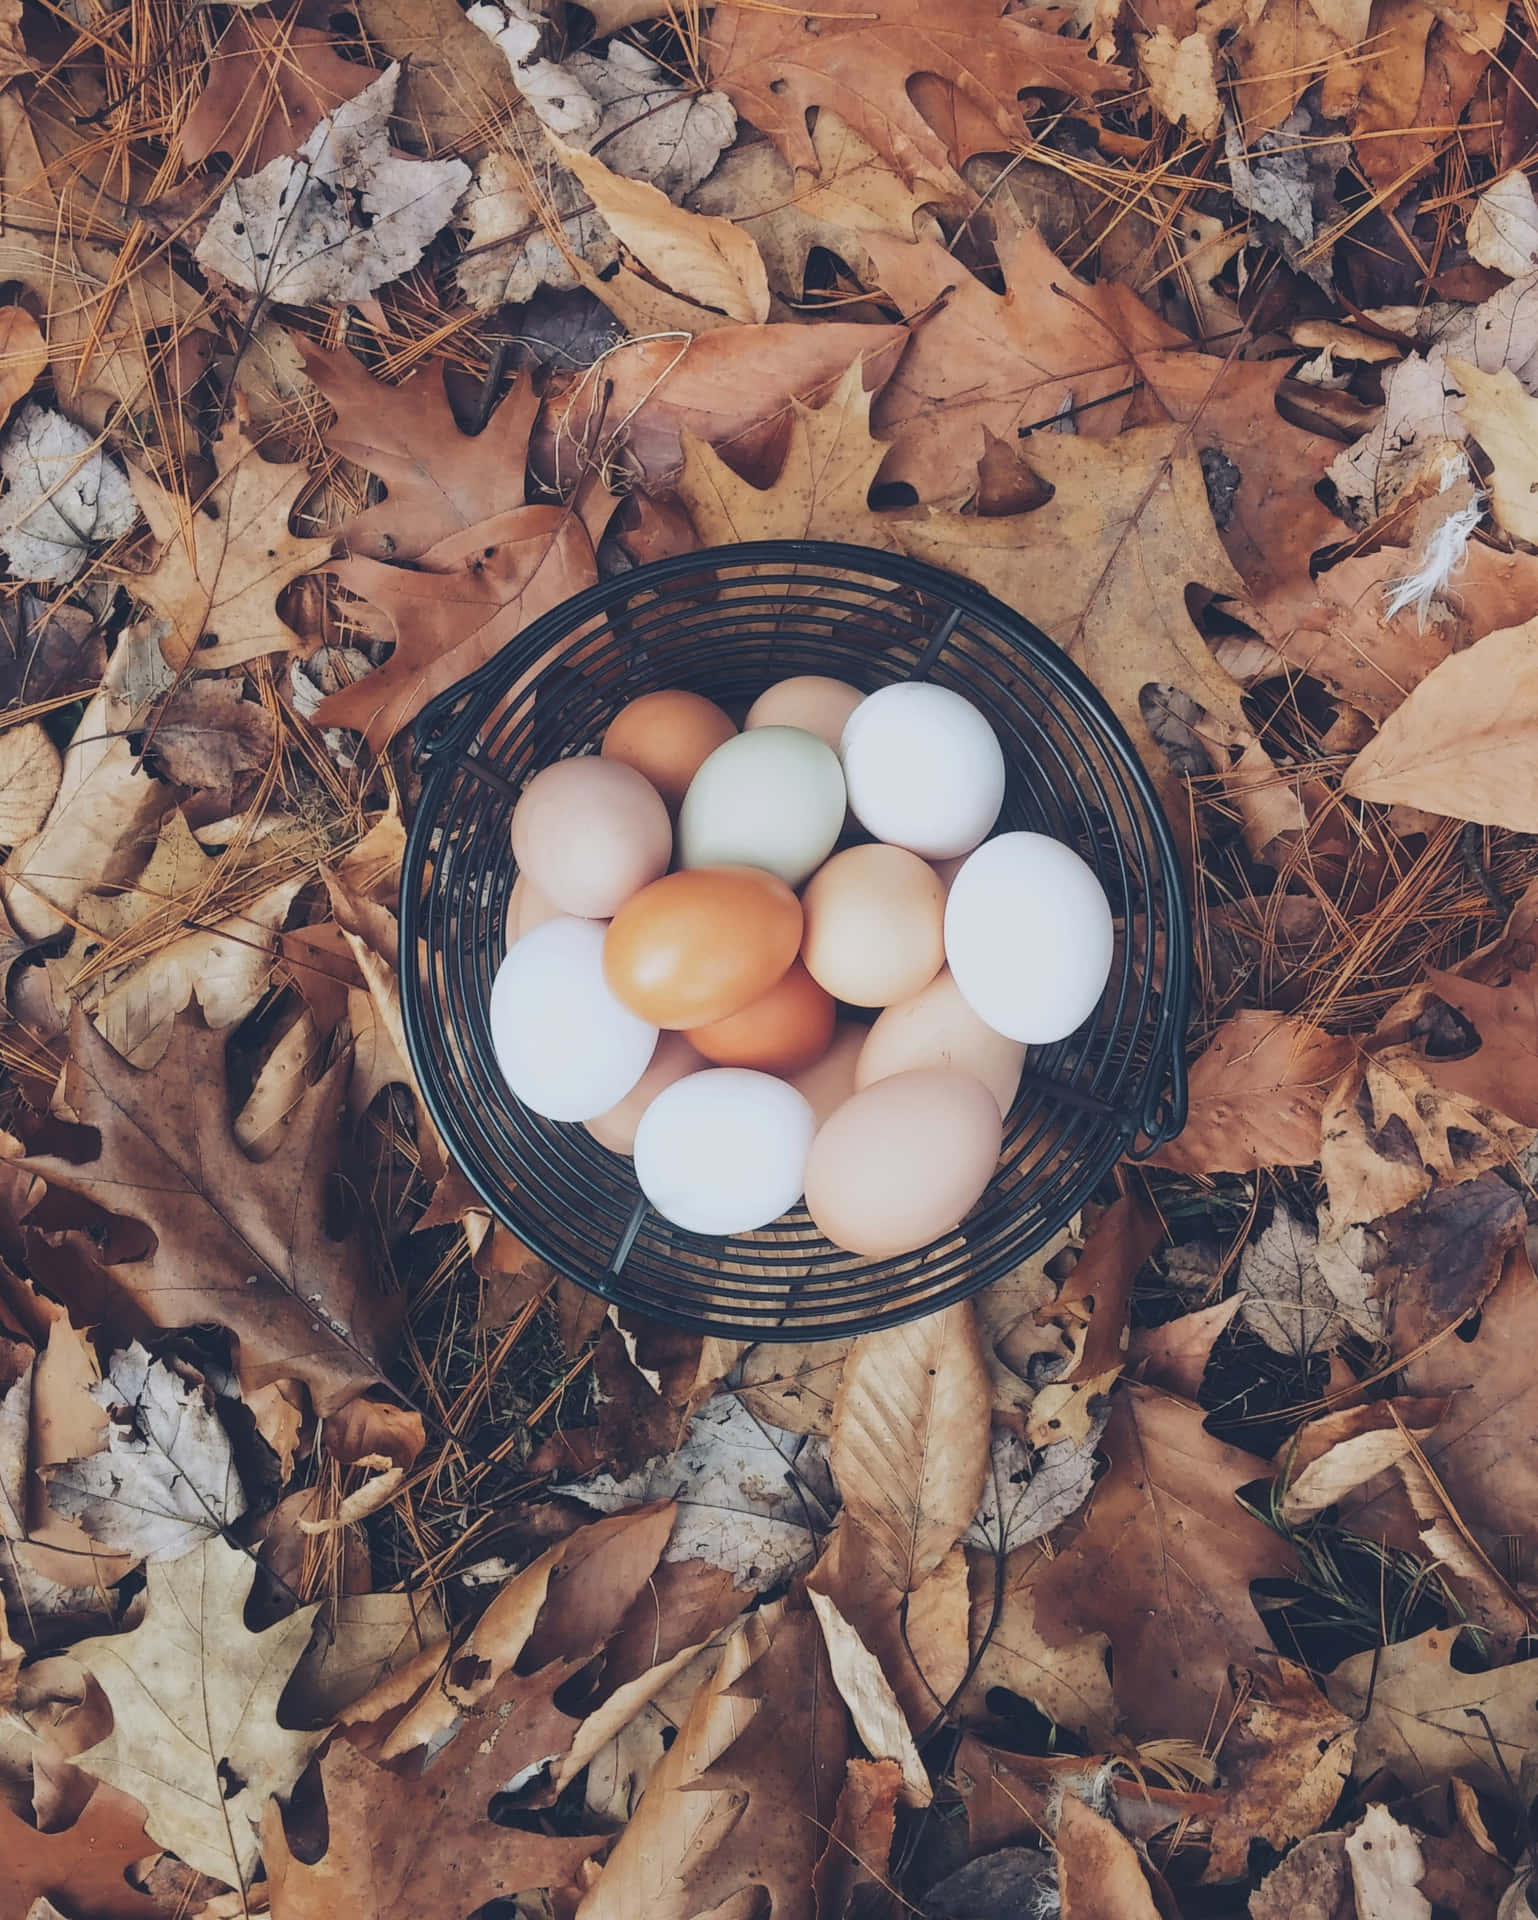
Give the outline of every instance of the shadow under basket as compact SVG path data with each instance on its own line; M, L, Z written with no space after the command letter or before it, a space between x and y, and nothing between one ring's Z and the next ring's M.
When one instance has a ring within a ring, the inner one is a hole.
M536 621L484 667L428 706L415 728L422 789L406 848L401 915L403 1019L416 1081L449 1151L495 1216L557 1270L619 1306L690 1329L744 1338L822 1339L892 1326L961 1299L1008 1272L1072 1218L1123 1153L1141 1157L1180 1130L1185 1114L1184 1044L1190 989L1190 922L1173 836L1129 740L1097 692L1057 646L996 599L945 571L873 550L816 541L731 546L648 564L576 596ZM683 1232L647 1208L628 1159L601 1148L584 1129L531 1114L509 1093L495 1061L487 1014L515 872L509 819L525 781L554 760L596 749L614 713L642 693L682 687L709 696L738 720L765 687L799 674L828 674L865 690L921 678L965 696L987 714L1002 744L1009 777L997 831L1035 829L1071 845L1098 874L1118 926L1111 975L1097 1015L1066 1040L1030 1051L995 1178L958 1230L910 1256L871 1262L836 1250L800 1208L754 1234L719 1239Z

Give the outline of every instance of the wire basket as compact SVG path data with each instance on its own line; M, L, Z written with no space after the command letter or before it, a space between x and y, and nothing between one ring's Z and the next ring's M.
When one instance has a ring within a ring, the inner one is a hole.
M649 564L583 592L545 615L421 714L414 739L423 785L407 843L402 888L402 996L406 1037L418 1087L450 1152L494 1216L559 1271L613 1303L682 1327L743 1338L828 1339L896 1324L961 1299L1008 1272L1070 1220L1123 1153L1142 1158L1185 1121L1184 1041L1190 990L1190 919L1170 828L1128 738L1100 696L1057 646L991 595L943 571L895 555L827 542L783 541L726 547ZM648 1209L628 1159L600 1147L582 1127L550 1122L524 1109L505 1086L493 1050L487 1013L515 871L509 819L525 780L556 759L595 749L617 709L646 692L680 687L708 696L737 718L770 683L801 673L835 676L864 690L919 677L968 697L989 716L1005 753L1008 787L996 831L1032 828L1072 845L1096 871L1119 930L1111 975L1097 1016L1066 1040L1030 1050L994 1180L957 1232L902 1258L868 1262L840 1251L820 1236L803 1207L755 1233L721 1240L684 1232Z

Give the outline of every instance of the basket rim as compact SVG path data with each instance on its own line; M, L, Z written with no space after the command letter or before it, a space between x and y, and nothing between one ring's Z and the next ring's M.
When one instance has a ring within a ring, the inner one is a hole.
M1096 1155L1095 1185L1121 1157L1144 1158L1184 1125L1187 1102L1185 1043L1191 1004L1192 925L1183 869L1169 820L1129 735L1103 696L1069 655L1027 617L978 585L931 563L857 544L814 540L736 542L643 564L570 596L513 636L489 660L429 702L413 725L414 760L423 778L402 861L400 915L402 1021L416 1090L452 1159L492 1215L557 1272L601 1298L687 1330L738 1338L825 1341L919 1318L978 1292L993 1276L963 1277L933 1294L847 1320L802 1324L793 1311L780 1323L757 1324L692 1310L683 1301L637 1306L612 1261L606 1272L582 1271L530 1220L521 1218L469 1172L479 1149L469 1151L448 1085L424 1033L426 997L419 954L422 880L441 821L445 786L461 762L503 693L542 653L637 594L718 569L762 567L846 569L884 586L923 589L948 605L910 677L918 677L964 615L972 615L1027 655L1053 691L1101 735L1141 812L1165 894L1164 962L1156 1055L1142 1112L1123 1122L1118 1143ZM1026 1258L1062 1224L1048 1218L1018 1253ZM639 1196L626 1249L649 1209Z

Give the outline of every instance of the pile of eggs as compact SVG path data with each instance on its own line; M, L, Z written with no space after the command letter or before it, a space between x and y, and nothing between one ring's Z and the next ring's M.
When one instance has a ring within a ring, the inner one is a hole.
M1065 1038L1094 1012L1112 964L1113 915L1092 870L1065 844L1033 832L991 834L1005 798L1004 756L986 716L956 692L913 681L865 695L838 680L805 675L768 688L738 728L720 707L690 691L648 693L617 713L597 754L564 759L532 777L514 809L510 835L519 871L488 1014L497 1060L514 1096L546 1119L583 1124L605 1149L629 1155L649 1205L680 1228L719 1237L755 1231L804 1200L817 1229L838 1248L874 1260L911 1252L955 1228L981 1197L993 1173L1029 1046Z

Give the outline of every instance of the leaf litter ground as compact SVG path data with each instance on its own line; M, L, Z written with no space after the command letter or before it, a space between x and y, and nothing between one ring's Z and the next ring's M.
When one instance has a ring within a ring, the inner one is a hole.
M1538 379L1536 28L1525 6L1328 5L1030 11L987 1L820 6L390 0L52 14L0 3L0 545L5 552L0 899L0 1920L241 1913L879 1920L886 1915L1452 1915L1507 1920L1530 1905L1537 1464L1533 976L1538 946L1538 578L1530 425ZM413 1095L398 1001L397 879L416 788L402 739L423 704L565 595L641 561L730 538L846 538L948 564L1037 618L1117 707L1177 825L1198 918L1191 1124L1144 1169L1124 1165L1056 1242L967 1307L845 1348L708 1342L609 1317L480 1210Z

